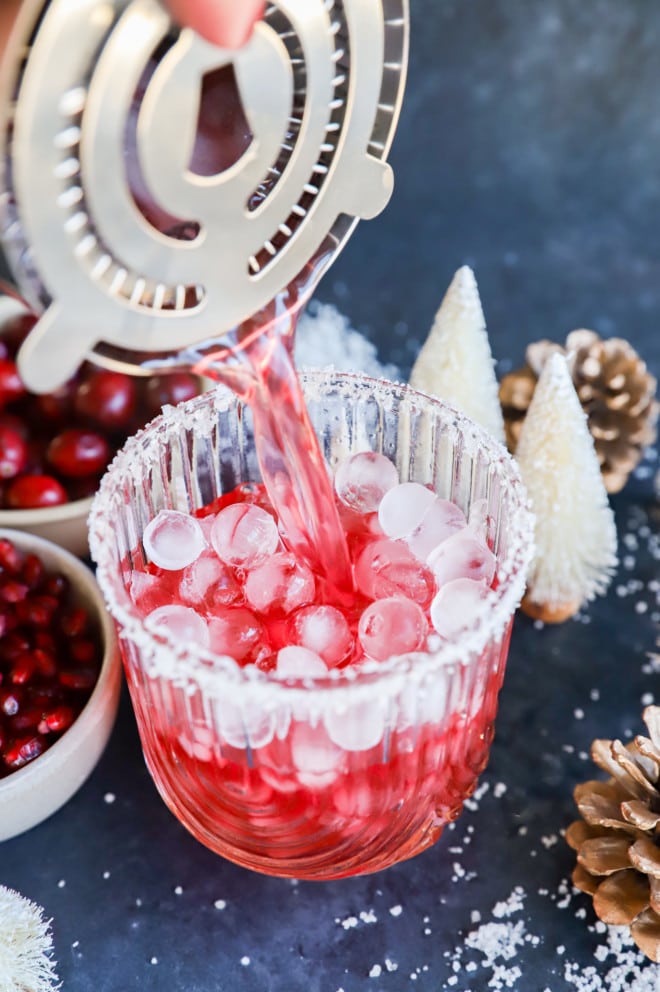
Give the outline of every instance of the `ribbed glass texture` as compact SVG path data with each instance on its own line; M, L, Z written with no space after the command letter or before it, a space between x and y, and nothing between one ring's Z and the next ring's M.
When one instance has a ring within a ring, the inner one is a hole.
M99 581L120 634L125 667L148 767L165 802L186 827L208 847L243 866L274 875L322 880L378 870L426 849L460 811L487 762L515 608L521 597L531 550L531 520L515 465L503 448L455 410L409 389L360 376L311 372L303 378L307 404L325 456L332 469L351 453L368 449L383 452L397 464L401 479L431 484L440 496L454 500L465 511L487 512L488 538L498 558L496 581L476 622L455 640L439 643L437 651L393 658L355 673L348 670L311 682L281 682L273 674L244 670L228 658L219 658L146 631L127 592L133 568L145 565L140 535L160 507L195 510L246 480L259 481L249 412L227 391L218 389L164 415L125 446L105 477L90 518L90 539Z

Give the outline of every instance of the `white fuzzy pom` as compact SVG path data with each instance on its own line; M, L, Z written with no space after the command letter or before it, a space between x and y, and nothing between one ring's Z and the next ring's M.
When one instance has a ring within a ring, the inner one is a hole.
M568 603L579 605L606 590L616 565L616 529L587 420L574 387L566 359L562 354L554 354L544 365L522 428L516 452L522 478L527 488L536 519L535 532L536 552L528 580L528 597L535 603L558 607Z
M411 372L410 383L413 387L452 403L483 427L501 443L505 437L503 418L498 395L498 386L479 293L474 273L467 265L456 272L438 311L428 337L419 354Z
M54 963L51 957L52 941L50 922L43 919L43 912L41 908L10 889L0 886L0 992L54 992L59 986Z

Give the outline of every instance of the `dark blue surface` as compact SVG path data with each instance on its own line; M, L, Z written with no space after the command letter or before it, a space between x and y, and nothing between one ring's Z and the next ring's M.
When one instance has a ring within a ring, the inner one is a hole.
M435 847L413 861L375 876L327 884L293 884L248 873L215 857L189 837L160 802L144 767L127 699L109 747L92 778L62 812L26 835L0 846L0 880L40 903L54 922L56 956L66 992L123 992L134 989L174 992L377 992L473 990L503 987L507 977L520 992L563 992L576 986L563 975L593 967L607 989L614 958L605 953L606 935L596 932L590 902L566 884L575 859L559 835L574 816L571 788L594 772L585 755L594 736L627 737L642 730L641 712L647 693L660 700L660 677L647 659L657 637L660 510L653 495L651 462L614 502L621 541L622 564L609 595L563 626L539 629L524 617L517 619L492 755L481 796ZM318 295L333 302L407 374L453 272L464 261L476 268L493 350L503 370L522 361L525 343L542 336L559 340L578 325L629 338L658 375L660 371L660 61L660 6L651 2L548 0L413 0L412 61L407 99L393 155L397 176L396 196L382 218L360 227ZM519 956L483 967L484 954L465 945L466 933L497 923L519 924ZM505 917L495 908L518 887L523 890L522 908ZM643 992L660 984L660 970L645 970Z

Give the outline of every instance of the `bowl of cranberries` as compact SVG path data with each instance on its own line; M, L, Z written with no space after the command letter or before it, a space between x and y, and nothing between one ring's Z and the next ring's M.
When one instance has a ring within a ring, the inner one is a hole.
M105 748L115 720L121 685L121 665L114 626L103 604L93 573L78 558L51 542L20 531L0 530L0 842L23 832L40 823L67 802L89 776Z
M87 517L102 474L124 441L159 413L165 404L174 404L198 394L203 382L191 373L179 372L163 376L133 377L85 363L76 375L53 393L38 395L30 393L23 384L16 363L19 347L37 320L20 301L6 295L0 298L0 526L25 530L59 544L82 558L88 556Z

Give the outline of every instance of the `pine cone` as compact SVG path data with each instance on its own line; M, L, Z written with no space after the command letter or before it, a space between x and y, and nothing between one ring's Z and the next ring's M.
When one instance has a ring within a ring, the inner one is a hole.
M500 400L504 414L507 445L510 451L515 452L521 427L534 391L542 367L553 352L560 351L568 356L575 387L586 414L600 464L606 490L610 493L619 492L642 457L643 449L655 440L659 406L655 397L657 383L638 354L627 341L617 338L603 340L593 331L579 329L569 334L563 347L545 340L531 344L526 351L526 366L505 376L500 383Z
M632 938L643 953L656 962L660 962L660 791L660 706L648 706L642 714L651 737L639 736L625 747L620 741L595 740L590 753L594 762L611 776L607 781L597 780L585 782L574 789L574 799L583 818L571 824L566 833L566 841L577 853L577 865L572 875L573 885L592 896L596 914L604 923L630 926Z

